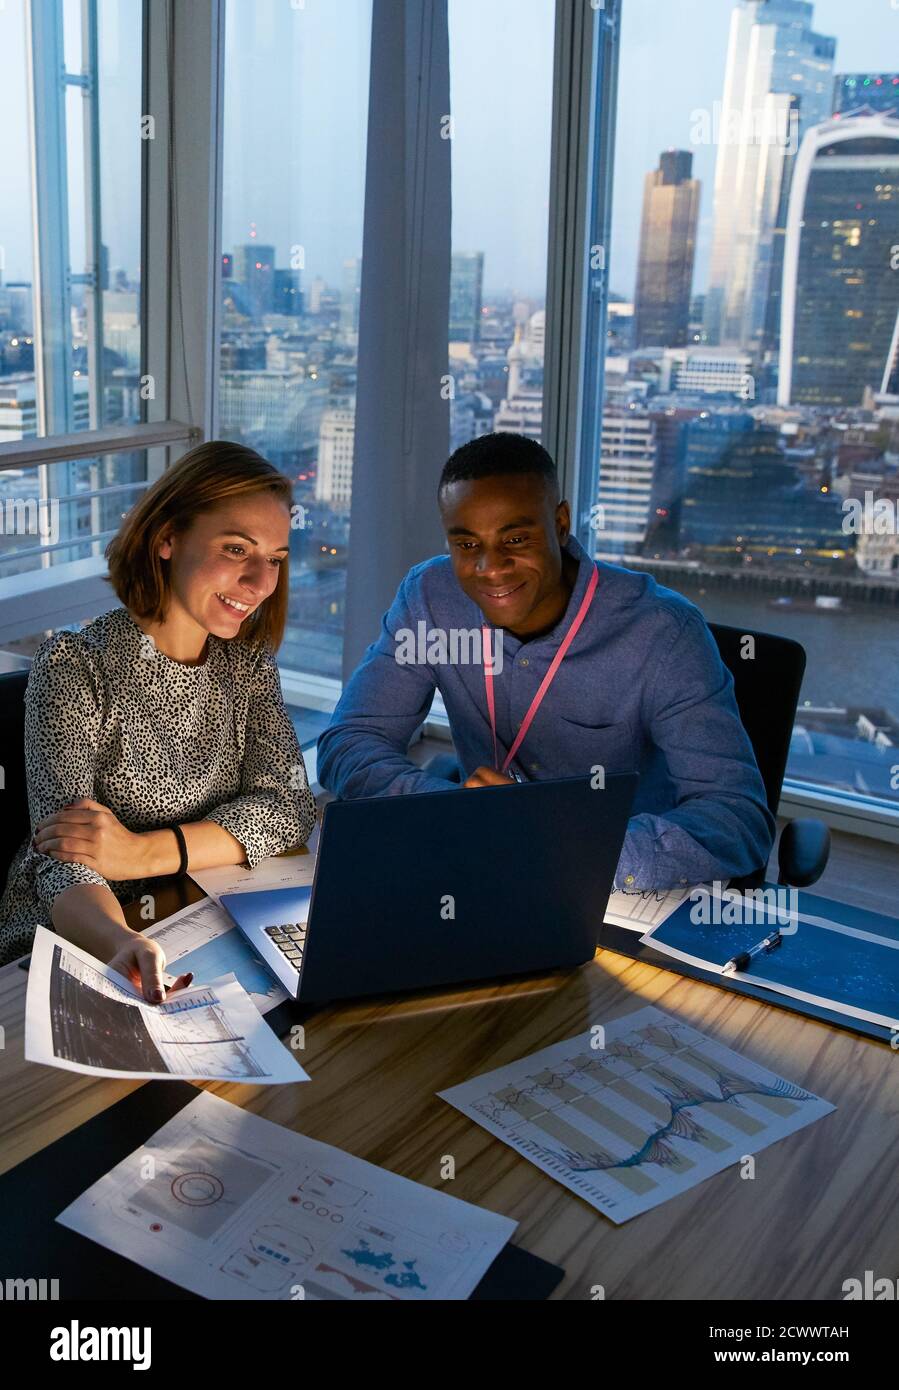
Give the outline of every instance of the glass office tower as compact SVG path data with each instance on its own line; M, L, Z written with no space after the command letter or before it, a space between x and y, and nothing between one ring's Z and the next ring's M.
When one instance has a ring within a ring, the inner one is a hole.
M882 73L838 73L834 80L833 115L865 108L870 112L899 116L899 76L896 72Z
M680 543L685 552L713 564L742 565L747 555L766 559L779 554L788 560L795 557L832 567L836 552L845 551L846 539L842 532L842 511L838 499L807 486L792 463L785 457L776 429L759 426L750 414L736 409L694 419L686 424L685 477L680 526Z
M891 373L891 355L899 308L899 276L893 267L899 238L899 120L886 116L861 114L828 122L807 134L794 175L786 241L781 329L780 404L861 407L867 392L886 391Z
M479 342L483 297L484 253L453 253L451 263L450 308L449 341L472 344Z
M700 200L700 183L692 177L692 153L680 150L669 150L661 153L659 167L646 175L635 299L634 347L679 347L687 344L691 293L695 255L696 232Z
M713 247L703 329L708 343L751 347L762 339L770 289L773 242L783 181L805 131L831 115L835 39L813 31L813 5L805 0L741 0L732 14L723 100L708 125L717 145ZM694 141L703 133L695 129Z

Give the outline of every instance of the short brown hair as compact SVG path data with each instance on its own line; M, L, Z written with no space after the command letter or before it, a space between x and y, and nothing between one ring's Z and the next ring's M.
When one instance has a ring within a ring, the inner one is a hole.
M293 503L292 481L252 449L226 441L210 441L195 447L164 473L126 515L119 531L107 547L108 579L122 603L139 617L164 622L169 602L168 562L159 555L158 543L163 532L170 529L177 534L188 530L197 516L231 498L271 491L290 509ZM280 565L276 590L239 626L238 638L251 643L267 643L275 651L283 640L288 608L288 564Z

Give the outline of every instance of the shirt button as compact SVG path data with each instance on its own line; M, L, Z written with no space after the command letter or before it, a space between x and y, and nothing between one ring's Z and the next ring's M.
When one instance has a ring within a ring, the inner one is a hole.
M625 877L624 883L628 884L632 884L635 880L634 875L630 874Z
M520 665L526 668L529 664L529 659L525 658L520 660Z
M539 763L533 763L529 766L531 771L536 772L539 770Z

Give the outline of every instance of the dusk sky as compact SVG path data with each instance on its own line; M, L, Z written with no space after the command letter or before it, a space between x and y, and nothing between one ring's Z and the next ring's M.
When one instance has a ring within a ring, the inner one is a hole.
M279 264L286 265L290 245L305 247L307 281L318 273L339 287L343 260L360 253L366 138L370 0L309 0L298 10L286 0L228 0L224 218L226 250L247 239L254 220L260 241L275 244ZM549 0L450 0L455 250L484 250L487 292L510 290L542 298L545 282L554 4ZM664 147L690 147L691 113L722 99L727 33L733 0L624 0L618 112L614 220L610 264L612 290L629 295L633 289L644 177ZM139 0L99 0L103 43L103 117L106 188L104 230L112 267L137 275L139 141L132 135L139 118ZM6 0L0 11L0 126L6 134L0 170L0 242L6 279L31 279L23 0ZM899 12L886 0L815 0L815 27L837 37L837 71L899 67ZM714 147L694 147L694 173L702 182L701 222L695 289L704 289L711 230ZM70 93L71 189L80 182L80 95ZM82 200L72 192L70 225L73 269L83 262ZM64 0L72 55L77 56L78 0Z

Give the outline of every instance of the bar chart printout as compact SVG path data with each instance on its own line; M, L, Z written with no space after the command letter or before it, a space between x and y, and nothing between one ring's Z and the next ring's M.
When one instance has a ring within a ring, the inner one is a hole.
M612 1220L619 1224L697 1185L706 1178L824 1117L834 1106L720 1044L685 1023L653 1007L646 1007L438 1094Z

